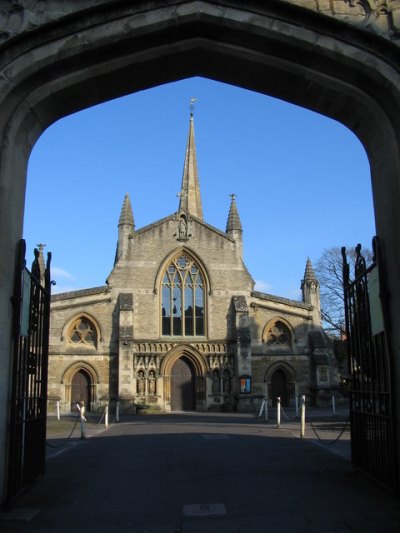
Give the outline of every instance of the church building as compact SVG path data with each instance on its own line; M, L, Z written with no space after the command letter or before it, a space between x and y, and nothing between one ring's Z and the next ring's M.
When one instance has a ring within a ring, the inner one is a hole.
M106 402L119 402L121 412L131 412L149 406L161 412L179 411L256 410L266 396L272 406L279 395L283 406L294 406L296 397L303 394L311 404L324 405L338 388L338 374L332 348L321 326L319 288L311 263L308 259L301 285L302 302L254 291L254 281L243 261L243 230L235 198L232 194L225 232L204 222L196 157L193 114L191 112L179 204L176 212L145 227L136 229L129 195L125 196L118 225L118 240L114 266L104 286L58 294L52 296L48 389L51 411L54 400L59 400L63 414L70 412L78 402L84 401L88 410L99 411Z

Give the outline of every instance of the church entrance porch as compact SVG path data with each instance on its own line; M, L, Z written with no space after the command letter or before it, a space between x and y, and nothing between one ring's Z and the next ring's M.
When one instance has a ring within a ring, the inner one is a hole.
M188 411L195 410L195 376L193 367L190 361L186 357L182 357L175 362L172 368L171 377L171 411Z

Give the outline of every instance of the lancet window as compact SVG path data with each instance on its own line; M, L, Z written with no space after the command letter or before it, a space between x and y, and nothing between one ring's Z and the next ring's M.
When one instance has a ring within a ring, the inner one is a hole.
M173 336L204 336L205 332L205 285L203 276L196 262L188 254L183 254L172 260L168 266L164 274L162 284L162 300L161 304L162 326L162 335Z

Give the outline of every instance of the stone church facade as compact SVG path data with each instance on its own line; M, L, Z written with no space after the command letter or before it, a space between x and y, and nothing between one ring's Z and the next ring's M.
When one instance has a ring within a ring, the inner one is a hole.
M106 401L118 402L122 411L134 412L137 406L150 406L163 412L187 410L255 410L266 396L272 406L279 395L284 406L294 405L296 396L304 394L314 404L324 404L338 388L338 375L333 352L321 326L319 288L310 260L307 260L302 286L302 301L295 301L255 291L254 282L243 261L242 252L243 232L234 194L231 201L225 232L204 222L197 168L193 116L191 114L178 211L141 229L136 229L129 196L125 195L118 226L118 241L114 267L104 286L54 295L51 306L49 385L50 410L55 400L59 400L62 412L69 413L78 401L85 401L88 410L99 411Z

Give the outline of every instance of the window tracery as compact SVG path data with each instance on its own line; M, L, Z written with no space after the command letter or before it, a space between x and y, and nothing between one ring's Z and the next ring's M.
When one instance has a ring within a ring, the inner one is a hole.
M291 346L291 333L288 327L281 321L276 321L269 327L266 333L265 340L266 344L270 346Z
M96 347L97 343L97 333L95 325L86 317L80 317L74 321L69 331L69 342L73 345L82 345L87 346Z
M162 326L162 335L175 336L204 336L205 332L205 283L198 265L188 254L183 253L171 261L166 270L162 279L162 300L161 304Z

